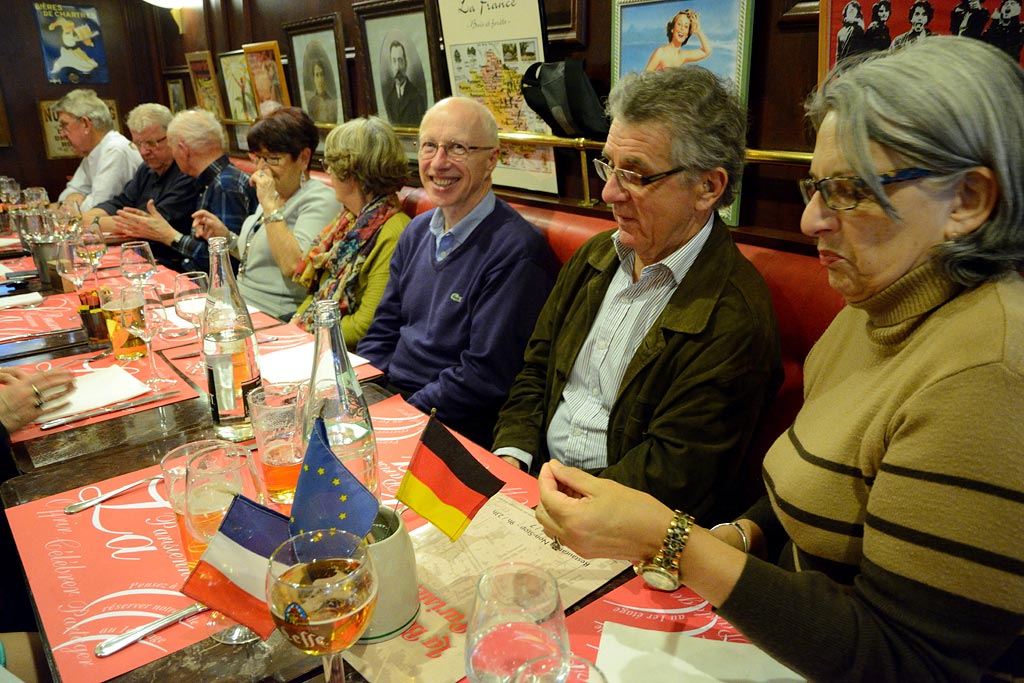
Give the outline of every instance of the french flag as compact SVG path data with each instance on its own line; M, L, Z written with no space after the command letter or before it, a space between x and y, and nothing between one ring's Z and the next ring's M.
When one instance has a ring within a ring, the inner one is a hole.
M235 496L219 528L196 567L184 584L182 591L186 595L222 612L238 622L250 628L265 641L276 628L266 603L265 583L269 558L275 549L289 538L288 518L241 496Z

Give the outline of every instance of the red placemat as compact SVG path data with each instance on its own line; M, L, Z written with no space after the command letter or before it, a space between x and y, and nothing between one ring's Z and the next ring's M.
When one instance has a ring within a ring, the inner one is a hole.
M78 296L72 292L44 297L41 303L32 307L17 307L0 310L0 342L5 342L71 331L82 328L81 319L77 311L79 304Z
M654 631L677 632L692 636L724 641L749 643L727 620L714 612L710 603L685 586L674 592L657 591L646 587L642 579L636 577L567 617L572 652L596 662L602 629L606 621Z
M158 353L156 363L161 377L175 380L175 384L165 384L160 386L158 393L177 391L176 395L135 407L103 414L44 431L35 424L30 425L11 434L11 441L17 443L47 434L51 434L147 410L197 397L198 393L188 382L182 379ZM54 361L42 361L20 367L30 371L44 371L57 366L64 367L73 373L82 373L103 367L118 364L144 382L151 377L149 360L145 358L128 361L119 361L112 356L93 362L87 361L96 355L96 351ZM145 394L137 398L144 398Z
M159 473L157 466L8 509L7 514L61 679L78 683L101 683L204 639L209 635L205 625L208 615L202 614L166 628L108 658L97 658L92 652L97 642L162 617L194 602L177 591L189 573L174 515L166 501L163 482L156 480L86 511L71 516L62 512L65 506Z

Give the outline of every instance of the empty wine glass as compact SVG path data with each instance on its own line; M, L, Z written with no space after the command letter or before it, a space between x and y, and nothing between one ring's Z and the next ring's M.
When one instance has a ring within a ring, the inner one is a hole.
M186 527L192 539L202 545L208 545L222 522L235 495L244 495L253 500L259 499L256 476L247 451L243 446L223 441L211 441L212 446L201 450L186 461L184 511ZM213 631L212 639L225 644L242 644L256 640L259 636L245 626L234 624L222 613L215 611L210 614L208 625Z
M146 352L149 358L151 375L145 382L154 390L162 384L173 384L174 380L161 377L157 368L151 345L151 341L167 323L164 307L155 285L133 284L121 290L121 311L122 325L134 336L142 340L146 346Z
M471 683L510 683L518 670L529 661L542 657L568 658L569 641L557 582L552 575L540 568L524 563L511 562L498 565L484 572L478 581L475 602L467 630L466 673Z
M0 186L0 194L2 194L2 201L8 204L15 204L19 201L21 193L20 186L17 180L11 177L5 177L3 182Z
M317 530L294 536L276 549L270 559L266 582L267 601L277 628L293 646L306 653L322 656L325 683L345 683L345 670L342 652L356 642L369 624L376 605L378 592L378 576L363 539L349 532L338 530Z
M81 255L77 247L77 241L73 239L65 239L58 244L57 271L60 276L73 284L76 291L80 289L85 279L92 271L91 263Z
M45 208L49 203L48 193L44 187L37 186L24 188L22 191L23 202L30 208Z
M513 679L513 683L606 683L607 679L595 664L584 658L576 655L565 657L554 655L548 655L527 662L518 669Z
M156 273L157 269L150 245L145 241L129 241L121 245L120 267L122 275L131 281L140 283L152 277Z
M193 325L200 339L200 360L186 371L193 375L206 368L202 353L201 335L198 334L201 320L206 304L206 296L209 284L207 273L199 271L191 271L176 275L174 282L174 308L178 316Z
M81 219L81 212L79 204L76 200L69 200L53 207L53 214L60 234L71 237L77 236L80 227Z

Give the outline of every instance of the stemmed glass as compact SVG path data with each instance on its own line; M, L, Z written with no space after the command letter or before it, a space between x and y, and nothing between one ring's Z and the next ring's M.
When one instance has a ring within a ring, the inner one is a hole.
M189 271L175 276L174 283L174 308L177 315L192 325L199 336L200 320L205 309L208 286L208 277L205 272L197 271ZM201 355L200 359L196 365L189 369L189 373L194 373L204 369L205 364ZM202 339L200 338L200 355L202 353Z
M377 602L378 577L364 540L349 532L337 530L317 530L294 536L277 548L271 556L266 581L267 601L277 628L293 646L309 654L322 656L326 683L344 683L346 679L342 652L356 642L369 624Z
M73 284L76 291L80 289L85 279L92 271L92 267L89 261L83 257L77 246L76 239L66 239L58 243L57 270L60 276Z
M36 186L34 187L27 187L22 190L23 202L30 208L45 208L49 203L48 193L44 187Z
M564 614L556 579L543 569L524 563L511 562L498 565L484 572L477 584L476 597L467 632L466 673L471 683L509 683L524 664L540 657L556 657L563 660L569 657L569 643Z
M121 289L121 317L123 327L145 343L150 364L151 376L145 381L151 388L156 389L162 384L173 384L174 380L161 377L156 365L151 342L167 323L164 307L155 285L134 284Z
M0 187L0 199L7 204L16 204L20 198L21 192L19 184L17 180L11 177L5 177Z
M99 225L95 222L81 225L77 242L79 253L90 262L97 289L99 286L99 279L98 272L101 260L107 251L106 241Z
M61 234L70 237L76 237L79 231L81 220L81 212L78 201L73 200L68 201L57 205L53 208L53 214L59 230Z
M121 245L120 265L121 273L126 278L131 281L140 283L152 277L157 271L154 257L149 243L144 241L129 241Z
M256 476L247 451L244 447L229 442L211 441L212 447L200 450L187 459L185 478L185 523L191 539L203 545L208 545L222 522L235 495L244 495L253 500L261 499ZM228 618L215 610L210 616L208 626L214 630L213 639L224 644L242 644L256 640L259 636L248 628L239 624L227 626Z

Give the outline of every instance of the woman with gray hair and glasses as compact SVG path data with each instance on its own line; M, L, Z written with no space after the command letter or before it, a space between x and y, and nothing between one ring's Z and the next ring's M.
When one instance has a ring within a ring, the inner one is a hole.
M820 262L847 303L805 360L805 403L790 429L776 441L763 462L768 495L737 520L706 529L683 511L674 511L649 496L552 461L541 472L538 518L547 532L583 555L632 559L648 584L667 591L687 583L757 646L810 680L850 681L1019 680L1024 674L1024 550L1020 537L1024 515L1024 281L1019 273L1024 265L1024 74L1015 62L982 41L935 37L859 62L841 63L807 104L818 133L810 175L801 185L807 205L800 228L817 242Z

